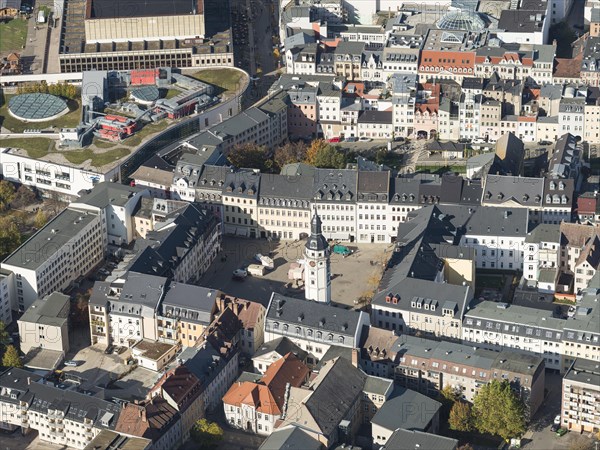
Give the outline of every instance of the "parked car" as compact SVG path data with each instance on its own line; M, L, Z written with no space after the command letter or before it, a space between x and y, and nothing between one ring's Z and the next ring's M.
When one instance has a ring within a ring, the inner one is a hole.
M543 140L539 142L539 145L551 145L554 144L550 141L545 141Z
M560 425L561 421L561 417L562 416L558 415L554 418L553 424L558 425Z
M347 137L345 140L345 142L357 142L358 140L358 138L354 137Z
M360 137L359 140L361 142L370 142L372 139L368 137Z
M76 367L80 364L76 361L72 360L68 360L64 361L64 363L65 366L74 367Z
M112 354L114 350L114 346L113 345L109 345L106 349L104 353L107 354Z
M560 437L565 436L563 435L567 434L568 430L564 428L561 428L557 430L556 433L557 436Z
M551 432L557 432L559 430L560 426L561 425L553 424L552 425L550 429Z
M339 138L341 137L334 137L328 140L330 141L328 142L333 143L339 143L341 139Z

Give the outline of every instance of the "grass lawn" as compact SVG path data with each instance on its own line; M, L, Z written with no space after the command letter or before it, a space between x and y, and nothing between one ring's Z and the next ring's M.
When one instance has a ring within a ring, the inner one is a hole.
M223 69L208 69L202 70L191 75L192 77L204 82L212 85L218 88L216 93L217 95L226 92L235 92L240 89L243 82L243 73L234 69L221 68Z
M26 150L29 156L36 159L43 157L48 154L48 150L52 144L52 149L54 149L54 140L47 138L34 137L36 138L16 138L0 139L0 147L12 147Z
M157 123L147 124L139 131L136 132L132 137L125 140L123 144L128 146L135 147L141 144L144 138L145 138L151 134L162 131L172 124L166 120L162 120Z
M180 94L183 91L181 91L177 89L160 89L160 97L166 99L170 99Z
M60 128L74 128L80 121L80 116L81 112L80 107L80 102L75 100L68 100L69 112L66 114L56 119L44 122L31 122L29 123L23 122L11 116L8 111L8 107L9 101L12 96L7 95L4 97L4 101L0 109L0 125L16 133L21 133L27 129L41 129L53 126Z
M28 24L27 20L19 18L15 18L7 22L0 23L0 52L3 57L12 52L21 52L23 47L26 43Z
M90 149L76 150L66 151L62 152L63 156L72 164L79 165L86 161L91 159L91 165L95 167L100 167L123 157L129 154L131 150L121 147L114 149L101 153L95 153Z
M451 172L466 173L466 165L445 165L439 164L441 165L417 165L415 169L416 172L422 172L442 174L446 172Z
M117 142L112 142L99 139L95 137L92 144L99 148L106 149L115 147L117 144Z

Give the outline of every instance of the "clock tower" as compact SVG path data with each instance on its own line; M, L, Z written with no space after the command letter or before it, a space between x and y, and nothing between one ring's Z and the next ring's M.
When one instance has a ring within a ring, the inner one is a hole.
M322 232L322 222L315 209L311 222L311 234L306 243L304 254L306 263L304 270L305 296L306 300L312 300L329 304L331 300L330 248Z

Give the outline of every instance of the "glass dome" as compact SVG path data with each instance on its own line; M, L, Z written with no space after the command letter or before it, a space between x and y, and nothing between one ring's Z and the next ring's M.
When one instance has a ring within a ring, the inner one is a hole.
M444 15L437 23L438 28L443 29L451 30L482 31L485 27L485 23L481 18L478 13L461 11L451 11Z

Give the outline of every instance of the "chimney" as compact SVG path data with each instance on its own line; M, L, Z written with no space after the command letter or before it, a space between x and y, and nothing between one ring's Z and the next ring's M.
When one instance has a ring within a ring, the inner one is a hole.
M31 383L31 377L27 377L27 385L29 386Z
M244 303L244 309L247 310L249 309L250 303L249 301L248 301Z
M358 368L358 360L359 358L358 353L358 349L354 349L356 348L352 349L352 357L351 362L354 367Z
M146 409L144 408L143 407L140 414L142 421L143 422L147 422Z

